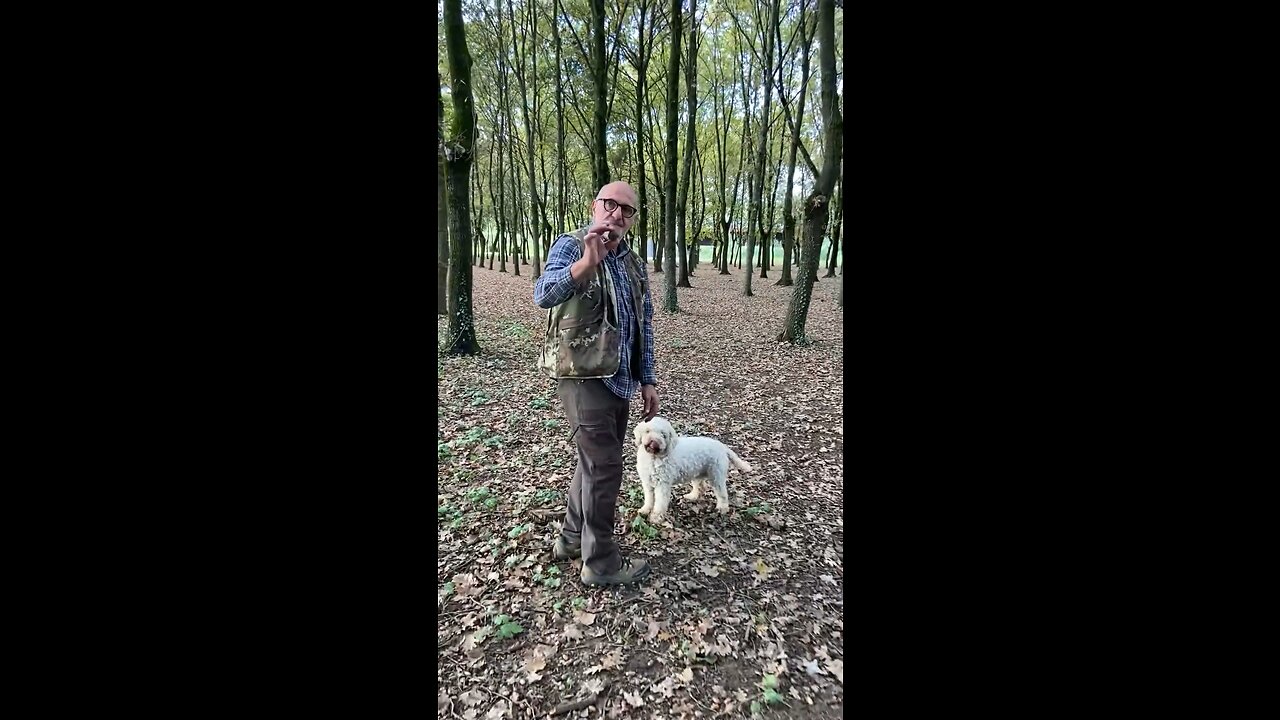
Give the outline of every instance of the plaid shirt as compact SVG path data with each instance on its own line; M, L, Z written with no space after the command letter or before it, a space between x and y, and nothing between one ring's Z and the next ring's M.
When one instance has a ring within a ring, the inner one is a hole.
M603 262L615 285L619 299L620 364L617 374L602 380L616 396L626 399L632 399L641 385L656 385L655 361L652 320L654 312L649 291L643 294L643 320L640 324L644 338L644 354L641 365L641 378L638 382L632 375L632 354L636 351L634 333L634 309L630 300L632 296L631 281L622 263L630 247L620 243L614 251L606 255ZM540 307L549 309L571 298L580 288L571 276L570 265L583 256L574 237L563 235L551 247L543 273L536 281L534 287L534 302ZM645 263L640 262L642 272L646 271Z

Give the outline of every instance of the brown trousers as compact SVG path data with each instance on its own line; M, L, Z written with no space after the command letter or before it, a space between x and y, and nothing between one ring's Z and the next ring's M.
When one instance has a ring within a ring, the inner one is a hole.
M567 497L567 509L562 535L567 544L581 544L583 563L598 574L614 574L621 567L621 556L614 539L614 517L624 469L623 444L627 431L630 401L617 396L600 380L559 380L557 391L566 413L577 450L577 467Z

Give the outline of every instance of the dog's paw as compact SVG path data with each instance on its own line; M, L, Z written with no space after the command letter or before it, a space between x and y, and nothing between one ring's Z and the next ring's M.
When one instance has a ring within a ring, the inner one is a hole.
M638 511L640 515L649 515L652 510L652 505L647 504L641 507Z
M730 506L726 504L727 505L717 505L716 510L719 514L727 516L730 512Z

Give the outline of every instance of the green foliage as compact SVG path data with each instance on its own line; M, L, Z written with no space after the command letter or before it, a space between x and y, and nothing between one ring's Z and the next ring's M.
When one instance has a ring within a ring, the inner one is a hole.
M508 639L517 635L523 632L524 628L516 622L512 621L510 617L504 614L493 617L493 624L498 627L498 637L501 639Z
M647 522L644 516L638 515L632 522L631 526L636 533L646 539L653 539L658 537L659 533L658 529Z

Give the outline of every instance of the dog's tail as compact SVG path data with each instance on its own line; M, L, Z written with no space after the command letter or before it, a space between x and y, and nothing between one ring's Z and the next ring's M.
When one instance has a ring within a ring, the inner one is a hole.
M748 473L752 472L752 467L744 461L730 448L726 448L729 460L730 460L731 464L744 473Z

